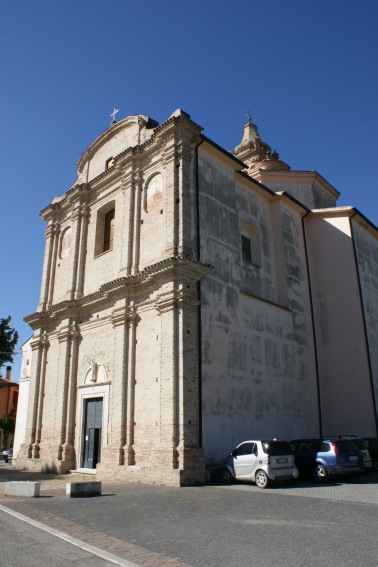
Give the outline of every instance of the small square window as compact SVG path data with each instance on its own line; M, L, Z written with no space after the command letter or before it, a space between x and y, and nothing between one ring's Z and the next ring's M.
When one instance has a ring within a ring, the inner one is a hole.
M258 227L248 221L241 219L240 223L240 227L242 250L242 258L244 262L251 264L255 267L261 267L262 265L261 233Z

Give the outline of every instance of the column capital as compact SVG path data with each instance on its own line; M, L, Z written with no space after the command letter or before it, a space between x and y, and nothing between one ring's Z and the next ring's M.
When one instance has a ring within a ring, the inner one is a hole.
M116 309L112 312L111 319L114 328L120 325L125 325L125 324L129 325L133 322L138 323L140 319L139 315L137 313L135 308L130 306L121 307Z
M71 325L70 324L64 327L63 327L58 331L57 336L59 342L63 342L66 341L71 340L80 336L80 330L77 324Z
M50 344L49 342L47 333L43 333L43 335L41 335L31 342L30 347L31 345L32 350L45 349L49 348Z
M59 235L61 227L60 228L60 223L56 221L52 221L46 228L45 233L46 238L48 238L52 236Z
M187 294L182 290L174 291L158 296L155 307L159 315L177 309L181 311L188 309L197 309L200 303L198 299L191 294Z

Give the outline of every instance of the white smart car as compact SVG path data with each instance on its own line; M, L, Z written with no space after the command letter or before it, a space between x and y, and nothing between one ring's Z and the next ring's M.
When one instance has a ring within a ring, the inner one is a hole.
M265 488L269 485L270 481L295 481L298 477L298 471L295 465L293 453L289 445L286 441L269 440L249 440L240 444L234 449L225 462L220 472L220 478L223 483L230 484L233 480L248 481L255 482L258 487Z

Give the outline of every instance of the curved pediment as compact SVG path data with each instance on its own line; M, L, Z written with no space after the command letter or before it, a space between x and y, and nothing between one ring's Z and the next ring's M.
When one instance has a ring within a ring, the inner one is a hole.
M134 115L114 123L104 132L87 148L78 161L77 168L78 178L77 183L85 183L96 177L112 166L112 159L130 147L136 146L146 141L152 136L153 128L159 124L143 115Z

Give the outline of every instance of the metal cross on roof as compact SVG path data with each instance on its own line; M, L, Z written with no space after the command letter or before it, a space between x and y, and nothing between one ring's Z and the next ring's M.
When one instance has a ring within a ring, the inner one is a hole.
M115 107L117 106L114 106L114 109L110 116L113 118L112 123L112 124L116 122L115 117L116 113L120 112L118 111L120 110Z

